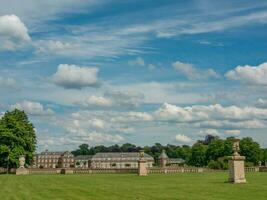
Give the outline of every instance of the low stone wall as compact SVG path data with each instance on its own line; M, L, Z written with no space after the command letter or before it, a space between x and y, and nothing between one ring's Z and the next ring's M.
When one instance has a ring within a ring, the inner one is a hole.
M267 172L267 166L261 166L263 167L259 167L259 172Z
M136 174L138 173L138 169L128 168L130 169L79 169L75 168L63 169L59 168L55 169L46 169L32 168L28 168L29 174L39 174L39 175L43 174L47 175L51 174ZM149 174L160 174L181 173L187 173L218 172L223 172L228 173L228 170L216 170L207 168L189 167L163 167L165 168L157 167L147 168ZM245 170L247 172L267 172L267 167L246 167ZM0 174L6 173L6 169L4 168L0 168ZM11 169L9 173L14 173L16 169Z
M259 172L259 167L246 167L245 170L245 172Z
M74 169L73 172L75 174L114 174L119 173L117 174L124 173L137 173L137 169Z
M187 167L167 167L163 168L155 167L154 168L150 168L148 169L148 173L153 174L159 174L176 173L199 173L204 172L204 169L203 168Z
M8 171L4 168L0 168L0 174L3 174L7 172Z
M46 169L32 168L27 169L29 170L29 174L59 174L61 173L61 169Z

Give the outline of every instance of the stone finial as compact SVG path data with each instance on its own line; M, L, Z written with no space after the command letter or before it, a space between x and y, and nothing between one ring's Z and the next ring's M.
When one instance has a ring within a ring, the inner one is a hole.
M239 139L235 139L233 143L233 153L234 151L233 155L236 156L240 156L238 152L240 151L240 145L239 144L240 140Z
M139 158L144 158L145 152L144 154L144 150L140 150L139 153Z
M19 168L25 168L25 156L23 155L22 154L19 158L19 166L20 164Z

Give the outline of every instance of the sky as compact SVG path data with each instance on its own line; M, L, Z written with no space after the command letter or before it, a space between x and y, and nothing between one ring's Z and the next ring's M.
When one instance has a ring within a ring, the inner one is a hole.
M143 146L158 142L162 144L191 145L208 134L215 135L223 138L234 136L239 138L251 137L263 147L267 147L267 1L261 0L227 0L223 1L203 0L44 0L0 0L0 117L8 110L16 108L23 110L27 113L36 130L38 143L37 151L48 150L73 150L84 142L91 146L130 143Z

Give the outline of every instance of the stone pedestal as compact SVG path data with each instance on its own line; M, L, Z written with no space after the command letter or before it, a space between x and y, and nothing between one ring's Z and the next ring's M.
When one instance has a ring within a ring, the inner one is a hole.
M25 168L19 168L17 169L16 170L16 175L28 175L29 174L29 170Z
M141 176L147 176L148 172L147 173L146 160L144 158L140 158L142 159L138 160L138 175Z
M29 174L29 170L25 168L25 156L23 155L22 154L19 158L19 163L20 167L17 169L16 170L16 175L28 175Z
M229 179L228 181L232 183L246 183L245 174L245 170L244 165L245 157L243 156L238 155L234 155L229 157Z

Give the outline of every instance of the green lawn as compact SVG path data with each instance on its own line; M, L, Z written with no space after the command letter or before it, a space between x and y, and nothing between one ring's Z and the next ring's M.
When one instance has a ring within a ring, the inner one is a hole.
M162 199L166 200L173 199L189 200L187 199L200 200L214 200L227 199L250 200L254 199L259 200L267 200L267 173L247 173L247 179L248 183L244 184L230 184L225 182L227 179L227 173L205 173L191 174L168 174L150 175L147 177L139 177L133 174L104 174L82 175L32 175L28 176L0 175L0 200L26 200L31 199L36 200L40 199L47 200L83 200L81 199L90 200L94 199L105 200L116 200L120 199L124 200L135 199Z

